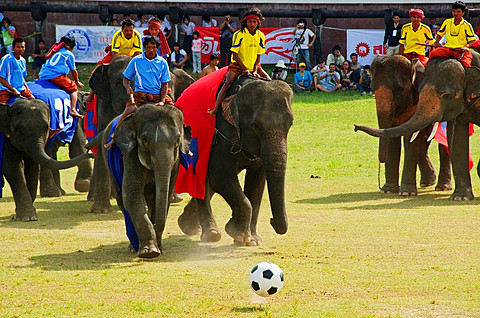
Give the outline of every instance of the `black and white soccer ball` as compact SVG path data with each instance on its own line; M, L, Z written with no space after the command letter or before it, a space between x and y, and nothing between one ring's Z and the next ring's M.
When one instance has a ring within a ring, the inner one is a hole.
M284 275L280 267L275 264L268 262L263 262L254 266L249 275L249 280L251 288L255 291L255 293L263 297L267 297L273 295L277 293L282 289L284 282Z

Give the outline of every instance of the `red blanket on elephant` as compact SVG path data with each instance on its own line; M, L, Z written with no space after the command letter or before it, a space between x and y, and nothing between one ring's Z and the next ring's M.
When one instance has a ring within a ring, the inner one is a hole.
M211 146L215 130L215 117L207 113L207 109L213 109L216 99L216 93L226 74L228 66L221 69L201 78L188 87L182 94L175 104L183 112L185 125L191 126L192 144L195 138L198 145L198 154L194 153L194 157L198 155L196 163L189 165L188 170L180 166L175 188L177 193L188 193L193 197L203 199L205 196L205 184Z

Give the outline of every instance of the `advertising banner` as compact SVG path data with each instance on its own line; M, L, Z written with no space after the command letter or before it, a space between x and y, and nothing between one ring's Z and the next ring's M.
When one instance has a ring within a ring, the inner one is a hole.
M380 29L347 29L347 52L348 56L345 56L346 59L350 59L350 53L357 53L359 62L363 65L371 64L374 58L379 55L386 55L386 50L383 46L384 30Z

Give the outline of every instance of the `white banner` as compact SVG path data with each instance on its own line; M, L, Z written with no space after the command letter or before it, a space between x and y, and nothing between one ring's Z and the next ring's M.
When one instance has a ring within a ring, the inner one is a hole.
M374 58L381 54L385 56L386 52L383 47L384 30L382 29L347 29L347 52L348 56L345 56L346 59L350 59L350 53L357 53L359 62L363 65L371 64Z

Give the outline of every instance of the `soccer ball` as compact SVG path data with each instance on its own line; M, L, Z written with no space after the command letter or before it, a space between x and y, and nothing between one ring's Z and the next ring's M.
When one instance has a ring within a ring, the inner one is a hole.
M284 275L281 269L275 264L268 262L263 262L254 266L249 275L249 280L251 288L259 295L263 297L267 297L277 293L282 289L284 282Z

